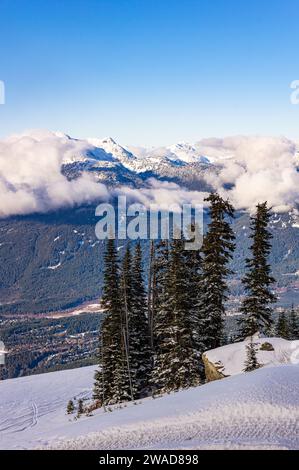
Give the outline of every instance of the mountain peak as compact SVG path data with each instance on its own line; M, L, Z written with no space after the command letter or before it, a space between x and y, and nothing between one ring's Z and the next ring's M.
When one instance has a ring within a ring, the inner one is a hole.
M102 142L107 144L118 145L115 140L111 137L104 137L106 138L102 139Z

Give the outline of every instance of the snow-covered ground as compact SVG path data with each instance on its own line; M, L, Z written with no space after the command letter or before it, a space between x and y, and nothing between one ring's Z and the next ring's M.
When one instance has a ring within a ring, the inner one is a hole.
M276 366L278 365L299 362L299 341L297 340L291 341L276 337L266 338L255 335L252 340L256 346L256 352L258 361L261 366ZM223 375L228 376L239 374L243 372L247 355L246 346L250 343L250 338L247 338L246 341L227 345L206 352L205 355L209 361L215 365ZM269 350L268 346L272 346L273 350Z
M155 449L260 448L299 449L299 365L283 365L275 367L266 367L250 373L243 374L217 381L195 388L154 399L149 398L106 413L101 410L96 411L92 417L82 417L76 421L65 414L67 401L74 397L89 397L92 386L94 367L89 367L4 381L0 383L0 449L23 449L40 447L82 449Z

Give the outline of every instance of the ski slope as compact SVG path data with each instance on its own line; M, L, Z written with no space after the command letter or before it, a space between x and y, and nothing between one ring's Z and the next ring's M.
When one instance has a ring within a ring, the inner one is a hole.
M48 448L55 449L208 449L215 448L236 449L243 448L256 449L299 449L299 365L281 365L276 367L266 367L250 373L239 375L155 399L150 398L130 404L112 412L97 410L92 417L70 418L65 412L67 401L75 396L85 398L90 396L93 381L94 367L89 367L9 380L0 382L0 449L13 449Z

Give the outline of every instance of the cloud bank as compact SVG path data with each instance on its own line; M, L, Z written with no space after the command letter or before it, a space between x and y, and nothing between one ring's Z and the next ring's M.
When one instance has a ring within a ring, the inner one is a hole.
M299 174L297 170L298 162L297 146L294 142L285 138L263 137L236 137L224 139L210 139L203 149L208 152L216 147L218 153L222 148L228 156L221 162L222 168L218 175L208 175L207 178L214 187L225 196L230 198L233 204L238 208L253 209L256 204L262 201L267 201L277 211L282 212L290 209L299 203ZM231 189L223 189L229 187Z
M89 202L95 199L108 197L108 192L105 186L92 179L90 175L85 174L75 180L70 181L61 174L61 166L63 159L68 153L71 155L82 150L80 144L76 146L73 141L67 142L67 138L62 139L50 133L41 132L33 135L27 134L16 136L0 141L0 216L5 217L11 215L17 215L35 212L44 212L66 206Z
M85 172L79 178L69 181L61 172L62 163L86 162L91 151L95 160L110 165L119 165L118 157L87 140L72 139L64 134L45 131L33 131L10 137L0 141L0 217L41 212L98 200L107 200L118 195L126 195L130 202L137 201L147 205L158 204L202 203L205 194L181 188L177 184L149 179L145 188L135 189L124 186L112 190L97 181L91 172ZM211 170L205 173L205 180L225 197L230 199L237 209L247 209L252 210L257 203L266 200L277 211L286 211L299 204L298 148L295 142L285 138L237 136L233 137L204 139L192 145L182 143L175 146L153 149L140 149L131 147L136 159L146 160L149 155L164 158L170 153L172 161L176 156L176 149L183 155L185 164L190 151L193 163L196 154L199 160L209 162Z

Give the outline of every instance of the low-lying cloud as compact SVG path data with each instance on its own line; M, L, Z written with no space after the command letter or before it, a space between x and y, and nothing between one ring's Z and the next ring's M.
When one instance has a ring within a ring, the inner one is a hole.
M28 214L34 212L44 212L66 206L71 206L75 204L86 203L96 199L109 197L105 185L97 183L90 175L84 174L76 180L69 181L61 172L61 166L67 152L73 153L82 149L74 148L74 144L70 144L65 140L43 132L42 134L13 136L0 142L0 216L4 217L12 215Z
M267 201L277 211L286 211L299 203L299 174L297 170L298 160L297 148L294 142L285 138L259 137L234 137L236 138L221 139L220 143L216 138L214 143L217 150L222 147L230 154L234 155L234 158L228 158L222 161L222 168L218 175L206 176L210 183L222 194L230 198L233 204L238 208L252 209L258 202ZM230 189L224 190L228 185Z
M117 158L100 148L94 148L89 141L72 139L62 134L45 131L35 131L13 136L0 141L0 217L41 212L101 200L106 200L119 195L126 195L129 202L138 201L147 206L151 204L163 205L190 203L202 203L205 194L198 191L191 191L169 182L163 182L152 179L148 180L144 188L136 189L125 186L109 189L94 178L91 173L86 172L76 179L69 181L61 172L62 163L84 160L91 149L97 159L118 165ZM297 146L293 141L283 138L238 136L220 139L214 138L201 140L192 146L192 155L198 154L198 157L206 157L210 162L212 170L217 167L219 171L206 171L205 178L212 187L230 200L239 209L253 209L257 203L266 200L277 211L285 211L299 204L299 174L297 170L298 160ZM134 152L138 158L145 158L151 154L157 157L167 155L168 148L147 150L138 155L138 149ZM171 155L174 159L175 146L172 146Z

